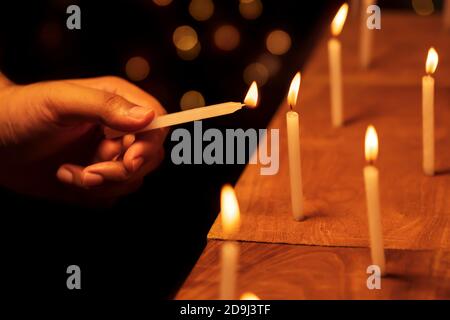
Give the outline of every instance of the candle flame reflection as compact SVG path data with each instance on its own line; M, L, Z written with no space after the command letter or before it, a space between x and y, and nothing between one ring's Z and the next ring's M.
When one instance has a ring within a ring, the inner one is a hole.
M298 94L301 81L301 76L300 72L297 72L292 81L290 87L288 94L288 98L287 98L289 106L291 107L291 109L296 105L297 101Z
M366 160L370 163L372 163L376 160L378 153L378 139L377 134L375 128L371 125L369 125L366 131L365 140L365 156Z
M436 51L433 47L431 47L428 52L426 63L426 73L429 74L433 74L435 71L437 67L438 63L438 55Z
M245 105L252 108L256 107L258 104L258 90L257 83L254 81L253 81L245 97L244 102Z
M341 32L347 17L348 9L349 7L347 3L344 3L340 8L338 11L331 24L331 32L333 36L338 36Z
M221 216L222 228L225 235L229 236L238 231L240 224L240 212L238 203L235 192L232 186L227 184L222 187L221 194Z

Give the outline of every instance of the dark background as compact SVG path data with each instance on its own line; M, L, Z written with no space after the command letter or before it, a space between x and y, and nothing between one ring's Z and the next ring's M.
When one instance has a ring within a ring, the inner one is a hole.
M96 1L9 1L0 8L0 69L13 81L24 84L43 80L114 75L126 78L125 65L130 56L143 56L150 62L149 77L136 84L159 99L169 112L179 111L179 100L184 92L194 89L202 92L207 104L225 101L240 101L249 87L243 80L242 73L246 66L266 51L265 38L271 30L280 28L289 33L293 42L290 50L280 58L281 68L260 90L261 106L257 109L203 122L203 128L264 128L285 95L291 78L304 64L321 30L327 28L341 1L313 1L263 0L263 14L255 20L246 20L239 15L238 1L215 1L215 12L209 20L199 23L188 14L189 1L175 0L167 7L159 7L150 0ZM244 165L209 166L205 165L173 165L170 160L170 134L166 146L166 159L160 169L148 176L140 191L123 199L114 208L100 209L81 208L21 197L3 189L0 193L2 204L0 225L2 237L4 278L1 289L10 295L39 294L96 298L100 296L127 297L135 296L160 299L172 297L189 272L205 245L207 233L219 210L219 190L224 183L236 183ZM177 56L171 35L177 26L188 24L197 31L202 47L200 55L194 61L184 61ZM238 49L228 52L217 49L211 39L215 28L226 23L235 25L242 35ZM82 272L82 291L66 289L66 267L72 264L80 265ZM67 30L66 25L66 7L77 3L81 8L81 30ZM410 7L411 1L381 1L379 6ZM192 130L192 124L186 124L185 128Z

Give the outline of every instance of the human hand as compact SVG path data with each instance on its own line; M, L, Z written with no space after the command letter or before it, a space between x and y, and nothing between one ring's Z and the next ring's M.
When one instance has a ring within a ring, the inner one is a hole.
M44 82L22 86L13 84L3 77L0 81L0 185L20 193L73 202L98 202L99 197L105 202L136 190L141 185L144 176L156 168L163 158L163 144L167 131L162 129L150 131L113 140L105 139L102 132L102 125L118 130L132 132L143 128L151 122L154 117L166 113L155 98L125 80L115 77L110 77Z

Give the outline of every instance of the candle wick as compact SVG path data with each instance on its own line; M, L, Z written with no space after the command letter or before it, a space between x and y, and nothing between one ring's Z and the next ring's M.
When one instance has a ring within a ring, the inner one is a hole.
M293 109L292 104L289 104L290 110L293 111Z

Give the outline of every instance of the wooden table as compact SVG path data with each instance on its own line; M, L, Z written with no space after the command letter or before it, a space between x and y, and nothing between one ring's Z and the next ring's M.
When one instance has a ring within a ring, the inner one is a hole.
M450 298L449 252L450 246L450 34L443 31L440 16L422 17L411 14L382 12L382 29L375 34L373 67L366 71L360 70L357 64L358 26L354 22L346 25L342 38L343 51L345 127L338 129L331 128L326 43L327 36L319 43L302 75L302 81L296 110L300 113L303 180L307 211L307 220L298 223L291 218L286 141L285 114L287 106L283 103L267 128L280 128L280 170L276 176L261 176L257 165L247 166L236 186L236 190L241 209L241 230L233 239L240 241L242 248L239 275L239 292L251 290L265 299L419 299ZM376 164L380 171L382 219L386 250L388 277L382 280L382 290L368 290L366 284L366 269L369 264L368 231L362 170L365 164L363 145L365 130L368 124L374 124L378 132L380 144L379 159ZM421 165L421 83L427 50L433 44L441 57L436 75L436 165L438 172L434 177L423 176ZM214 299L218 297L218 284L220 239L224 239L219 216L208 234L208 245L196 266L177 295L177 299Z

